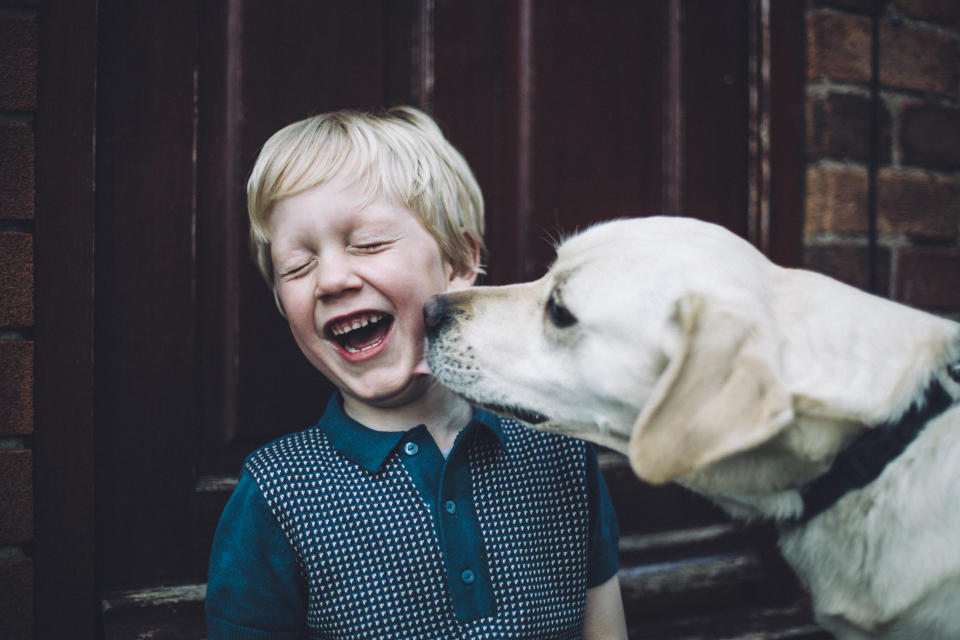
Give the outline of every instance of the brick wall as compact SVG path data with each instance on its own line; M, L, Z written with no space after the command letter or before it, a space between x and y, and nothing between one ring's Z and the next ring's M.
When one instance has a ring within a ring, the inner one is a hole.
M960 31L960 4L954 0L888 0L880 2L878 68L880 105L877 132L875 193L876 292L914 306L956 317L960 316ZM871 150L872 15L875 7L872 0L810 0L807 12L807 170L805 216L805 261L808 266L865 289L869 287L869 173Z
M33 454L31 449L34 424L33 343L34 312L33 257L35 150L34 118L37 105L37 71L38 17L35 2L0 2L0 638L15 640L32 638L33 584L33 563L30 552L33 535Z

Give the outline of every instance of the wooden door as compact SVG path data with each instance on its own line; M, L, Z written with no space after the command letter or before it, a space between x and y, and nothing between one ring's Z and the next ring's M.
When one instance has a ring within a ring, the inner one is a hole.
M541 274L552 258L551 240L601 219L662 213L683 214L718 222L755 242L781 263L796 263L799 239L799 99L802 20L799 4L700 0L488 0L475 2L447 0L211 0L207 2L132 3L100 0L98 84L95 357L99 579L111 608L105 617L108 636L152 628L171 637L198 637L202 588L213 529L246 454L274 437L309 426L318 418L333 387L303 361L248 255L244 183L260 146L273 131L294 120L329 109L413 103L429 111L471 164L488 201L489 284L521 281ZM763 527L742 530L696 496L673 487L654 489L634 480L621 457L605 451L601 460L621 518L624 591L634 637L731 637L751 630L788 629L814 637L802 592L772 546L771 532Z

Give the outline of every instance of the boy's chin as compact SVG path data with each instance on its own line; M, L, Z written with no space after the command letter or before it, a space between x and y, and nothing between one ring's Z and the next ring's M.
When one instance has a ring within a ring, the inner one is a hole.
M379 385L375 388L359 389L345 389L341 388L341 392L352 397L358 402L368 406L380 409L390 409L410 404L420 399L434 383L431 373L426 369L425 373L414 372L402 383L398 383Z

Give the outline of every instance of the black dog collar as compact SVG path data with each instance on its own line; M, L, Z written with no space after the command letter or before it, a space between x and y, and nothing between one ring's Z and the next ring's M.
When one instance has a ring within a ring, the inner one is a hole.
M923 400L910 408L898 421L884 424L869 430L840 453L827 473L819 477L800 491L804 506L803 513L791 522L798 524L807 522L829 508L850 491L862 488L877 478L889 463L899 456L931 420L957 402L935 378L924 394ZM947 373L960 384L960 362L947 366Z

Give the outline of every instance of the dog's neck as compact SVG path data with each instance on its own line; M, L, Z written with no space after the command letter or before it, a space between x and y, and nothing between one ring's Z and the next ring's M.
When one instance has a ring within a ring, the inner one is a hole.
M960 359L960 326L955 322L871 295L812 272L780 270L781 293L773 303L774 316L782 330L782 378L792 397L797 415L857 422L868 427L899 419L922 394L929 383L931 374ZM788 295L792 286L808 291L807 297ZM816 292L820 299L811 300L808 292ZM812 287L810 279L819 280Z
M806 507L800 489L829 470L839 453L871 429L899 422L924 396L924 392L936 379L953 399L960 399L960 384L949 376L949 367L960 360L960 324L873 296L810 272L783 270L784 286L819 292L820 300L784 295L771 303L782 332L782 377L793 402L795 418L778 436L763 445L687 475L679 481L695 491L706 494L737 519L789 521L802 517ZM803 306L790 306L793 299L804 299ZM814 287L803 279L822 279Z
M792 452L788 453L789 443L782 438L689 475L681 480L681 484L705 494L734 517L743 520L764 519L774 521L787 529L804 525L831 507L849 493L867 486L879 477L890 463L896 460L924 430L927 424L960 403L960 361L947 367L932 378L926 392L897 420L865 429L826 464L807 464ZM737 485L745 479L750 487L737 491ZM788 482L787 486L776 488L776 482ZM767 490L762 490L766 478ZM822 473L813 471L822 467Z
M922 398L896 421L866 431L838 455L827 473L817 478L802 489L800 495L803 501L803 512L793 521L797 524L804 524L831 507L849 492L859 489L874 481L922 432L927 424L956 403L958 399L944 385L939 376L934 376ZM947 376L960 387L960 362L946 366Z

